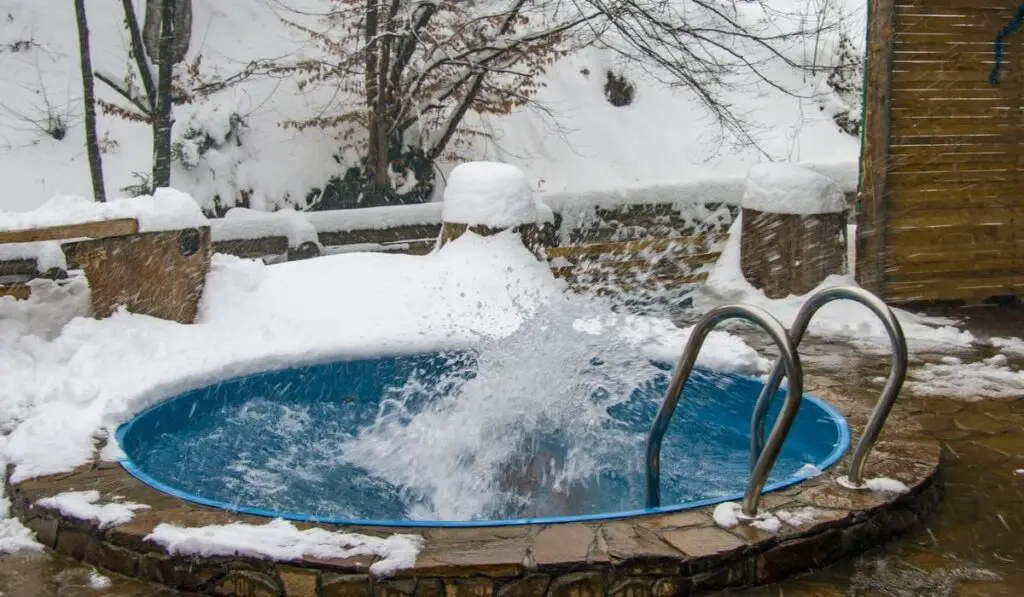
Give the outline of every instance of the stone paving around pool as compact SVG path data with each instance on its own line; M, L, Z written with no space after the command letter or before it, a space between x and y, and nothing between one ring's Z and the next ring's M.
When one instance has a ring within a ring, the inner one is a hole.
M375 527L323 527L374 536L420 533L425 542L414 567L382 579L368 573L373 560L364 556L335 561L310 558L288 563L240 557L172 556L145 539L160 522L188 528L235 522L263 524L269 520L196 506L161 493L135 480L116 463L98 462L67 474L43 477L8 486L13 512L38 535L40 542L58 552L120 574L182 590L221 596L346 597L364 595L391 596L503 597L668 596L769 583L810 568L816 568L874 546L935 514L940 504L939 443L923 436L898 403L868 461L866 476L897 479L911 489L905 494L854 492L840 487L835 479L846 472L850 455L823 475L764 496L760 508L802 514L773 533L742 525L726 530L713 524L713 506L679 513L589 523L483 528L390 529ZM102 529L94 522L75 519L39 505L38 501L67 491L98 490L102 502L121 500L149 505L129 522ZM828 380L807 376L808 390L846 415L856 442L869 413L865 407L832 391ZM298 523L300 530L315 526Z

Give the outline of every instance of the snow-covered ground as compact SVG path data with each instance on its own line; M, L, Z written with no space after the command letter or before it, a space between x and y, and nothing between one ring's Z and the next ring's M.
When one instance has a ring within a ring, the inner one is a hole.
M185 325L122 312L104 320L89 319L84 280L36 294L28 301L0 298L0 397L0 462L15 464L13 481L69 470L94 458L95 437L110 437L112 430L134 412L160 399L231 375L359 355L405 354L472 345L484 340L507 336L548 310L586 313L573 327L581 334L611 333L640 353L666 362L677 359L689 333L662 319L616 315L594 299L573 295L509 233L486 238L468 234L426 257L356 253L269 266L228 256L216 255L196 325ZM738 235L733 235L701 299L706 305L723 296L760 305L788 324L801 302L800 297L771 301L747 285L738 274ZM884 335L870 313L856 305L833 304L824 309L808 333L883 347ZM737 336L715 331L700 356L701 364L714 369L765 372L769 363ZM944 345L946 351L967 348L979 341L950 322L898 312L912 347ZM959 367L951 374L958 383L982 396L984 389L973 384L979 366L986 375L1003 367L1003 392L1022 376L997 359L972 367ZM16 521L0 519L0 550L31 546L30 536ZM80 498L72 506L87 510L105 507ZM119 455L115 445L107 444L100 456L112 460ZM1003 346L1017 346L1020 340L1000 339ZM0 515L6 514L7 503L0 503ZM589 309L572 311L584 302ZM838 277L827 284L850 281Z
M156 400L230 375L357 355L404 354L463 346L512 333L543 309L569 309L573 303L592 300L573 295L509 233L487 238L469 234L426 257L373 254L348 254L270 266L217 254L203 298L198 324L189 326L122 312L102 321L88 318L83 280L21 302L6 297L0 300L0 394L6 398L0 403L0 460L14 464L14 481L68 470L93 458L94 437L108 435L126 417ZM676 359L689 334L660 319L622 316L594 307L591 319L577 323L581 334L609 328L632 346L653 358L669 361ZM735 239L713 272L703 302L714 294L760 305L788 324L801 302L799 296L772 302L738 278ZM858 305L839 303L825 307L808 333L880 346L885 336L869 312ZM699 357L702 364L719 370L765 371L768 363L738 337L716 331ZM947 349L968 348L977 340L948 322L898 312L912 347L945 344ZM983 391L971 382L979 372L991 376L993 369L1003 368L1003 392L1023 375L997 359L948 373L962 386ZM26 534L14 521L0 522L1 546L23 546ZM118 450L108 445L102 457L115 459ZM849 282L840 278L827 283Z
M1016 337L979 338L966 329L962 321L943 317L925 316L894 307L907 341L912 364L903 391L925 396L963 397L968 399L1013 397L1024 394L1024 370L1013 365L1010 358L1024 356L1024 341ZM701 311L720 304L741 302L762 307L787 327L791 326L807 296L792 296L780 299L770 299L744 279L740 267L740 216L732 225L729 238L705 285L694 295L694 306ZM836 301L823 306L810 322L807 334L825 340L845 343L878 355L889 354L890 341L882 322L865 307L851 301ZM838 285L857 285L851 274L830 276L811 292ZM999 354L974 362L966 362L964 354L978 348L993 349ZM939 362L920 362L916 355L944 355ZM850 239L856 231L851 227ZM880 383L885 379L871 380Z
M859 139L840 131L831 117L832 91L824 84L827 68L812 75L754 55L760 69L799 95L788 95L761 81L741 80L719 98L748 120L759 147L738 147L722 142L719 127L706 115L691 91L668 89L635 67L624 71L636 87L634 102L619 108L608 103L603 91L606 70L624 70L610 50L590 47L565 57L551 67L535 100L542 109L522 109L504 117L470 118L468 123L490 135L490 141L475 140L462 159L493 159L522 166L540 192L557 194L602 193L658 187L669 193L701 193L721 179L741 179L750 165L771 160L823 164L847 178L855 176ZM27 211L57 194L80 194L90 187L85 153L75 11L57 1L7 0L0 7L0 178L5 184L0 209ZM241 132L241 145L211 150L199 166L187 171L176 161L171 183L210 207L214 196L233 197L241 190L251 190L251 207L265 209L304 203L310 190L343 171L333 157L342 145L333 131L284 129L282 122L316 115L330 94L298 90L293 81L274 77L255 78L211 96L208 101L175 107L174 139L182 139L188 128L199 126L218 137L226 134L232 113L243 115L247 126ZM266 0L194 0L193 37L188 61L200 54L203 77L232 77L254 60L291 60L309 50L309 40L280 21L283 3ZM122 187L140 183L135 173L149 173L151 144L149 126L100 113L99 128L108 195L118 196ZM120 4L102 0L87 0L95 70L120 79L128 70L127 40ZM812 42L817 46L793 45L791 59L810 62L816 49L818 64L831 64L837 31L829 31ZM843 10L850 38L860 44L865 12L860 2L827 3ZM808 0L772 0L773 9L808 15L816 2ZM66 118L67 134L57 141L40 129L50 115ZM290 4L315 12L330 0L305 0ZM111 90L97 81L97 97L112 102L121 101ZM762 17L756 3L742 9L741 17L753 22ZM455 163L440 165L445 176Z

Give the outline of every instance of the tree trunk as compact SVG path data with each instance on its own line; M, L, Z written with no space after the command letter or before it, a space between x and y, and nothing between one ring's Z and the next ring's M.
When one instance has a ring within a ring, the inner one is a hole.
M153 167L151 179L151 185L153 189L170 186L171 161L172 99L172 79L173 63L170 58L174 50L174 18L175 4L180 0L163 0L163 13L158 58L159 58L156 111L153 120Z
M366 161L367 179L366 199L372 204L384 203L388 195L389 179L387 174L388 154L388 139L382 121L380 99L382 91L380 87L381 80L380 73L385 66L380 63L380 13L379 0L366 0L364 40L366 44L365 69L365 80L364 84L367 104L369 109L368 136L368 144Z
M86 144L90 171L95 201L100 202L105 202L105 193L101 153L99 149L96 127L96 120L94 86L94 77L92 68L88 27L84 0L74 0L76 15L80 49L80 61L83 85L83 96L85 112Z
M121 0L125 17L125 22L131 41L131 53L137 65L146 95L146 100L149 107L146 115L153 115L156 110L156 88L153 79L151 65L146 53L139 24L132 0Z
M190 45L192 26L192 0L170 0L175 6L174 13L174 37L172 59L174 65L184 60ZM146 0L145 19L143 35L146 51L154 63L159 63L160 51L160 40L162 33L162 17L165 0Z

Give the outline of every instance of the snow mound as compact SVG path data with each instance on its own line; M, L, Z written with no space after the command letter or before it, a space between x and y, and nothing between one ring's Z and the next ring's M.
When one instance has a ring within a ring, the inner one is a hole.
M713 518L717 526L726 529L730 529L739 525L740 521L741 505L734 502L725 502L718 505L713 512ZM760 530L771 533L778 532L781 527L781 523L778 517L767 511L763 510L758 512L756 518L749 522L751 526Z
M820 476L823 472L815 464L807 463L802 466L795 474L796 477L807 479Z
M52 268L67 269L66 259L59 242L55 241L41 241L43 242L15 243L0 245L0 261L29 260L35 261L37 270L43 272Z
M828 177L806 168L790 164L773 163L756 165L748 171L746 186L742 199L742 208L772 213L806 215L844 212L846 208L845 197L838 184Z
M136 510L149 508L149 506L127 502L121 503L114 502L103 504L98 503L101 495L95 490L66 492L36 501L38 505L60 511L63 515L78 519L96 521L101 529L126 523L132 519Z
M1017 355L1024 356L1024 341L1016 337L991 337L989 343L996 348Z
M875 493L890 494L894 494L898 495L907 493L911 490L904 483L899 480L883 477L864 479L862 487ZM860 489L849 481L848 477L844 475L837 478L837 481L841 486L854 489Z
M448 222L487 226L497 228L506 228L520 224L533 223L538 220L538 213L531 186L524 173L513 165L494 162L468 162L460 165L453 169L444 193L443 220Z
M319 528L312 528L300 531L293 524L282 519L276 519L264 525L235 523L194 528L183 528L168 524L160 524L144 539L163 546L170 554L210 556L240 556L266 558L278 561L295 561L307 557L338 559L360 556L375 556L379 559L369 567L374 576L388 576L399 570L414 567L417 556L423 545L422 537L415 535L393 535L383 538L347 533L330 532Z
M57 195L34 210L26 212L14 212L0 211L0 230L14 231L126 218L138 219L140 232L149 232L182 229L206 226L208 221L192 197L185 193L169 188L159 188L151 196L117 199L102 203L98 203L84 197L72 195Z
M35 540L33 532L22 525L16 518L10 517L10 502L4 491L4 485L0 483L0 554L12 553L24 550L31 550L35 551L42 550L43 546ZM4 470L7 466L0 458L0 470ZM0 438L0 445L2 445L2 438Z
M100 590L110 588L111 584L112 584L110 578L92 570L89 575L88 583L90 588L96 590Z

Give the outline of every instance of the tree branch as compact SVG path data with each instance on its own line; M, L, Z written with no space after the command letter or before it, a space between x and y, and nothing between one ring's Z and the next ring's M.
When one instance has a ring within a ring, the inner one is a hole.
M151 119L153 115L151 111L127 90L126 88L122 87L107 75L100 71L95 71L95 77L127 100L136 108L141 111L145 118Z
M150 108L146 111L150 114L155 113L157 106L157 92L152 72L145 50L138 20L131 0L122 0L125 17L125 21L131 40L132 51L137 65Z

